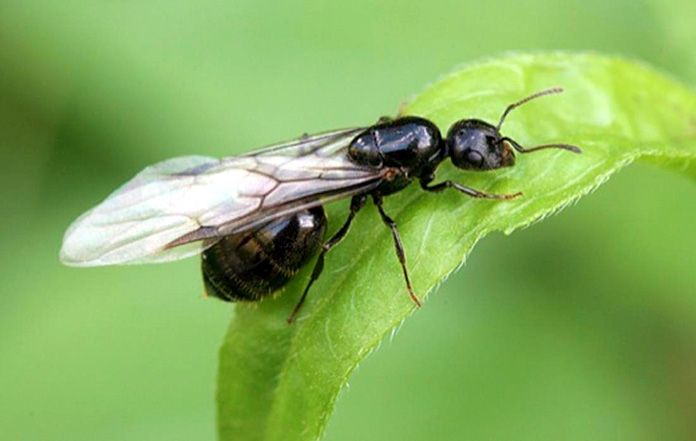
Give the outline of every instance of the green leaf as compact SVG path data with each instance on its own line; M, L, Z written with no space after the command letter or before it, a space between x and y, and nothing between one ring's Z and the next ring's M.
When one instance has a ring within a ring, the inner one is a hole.
M438 172L438 179L453 179L481 190L497 193L525 192L523 198L508 202L473 200L454 191L427 195L415 185L384 200L386 211L397 221L407 254L407 264L417 293L423 298L463 262L475 243L487 233L499 230L507 233L536 221L569 204L596 188L615 172L638 159L670 167L696 178L696 97L693 91L666 75L635 61L592 54L553 53L549 54L514 54L467 65L437 81L409 103L404 112L429 117L444 131L456 120L470 116L495 123L506 105L541 89L561 85L567 93L538 99L512 112L501 131L526 146L562 141L583 147L584 155L554 150L519 156L514 168L484 173L463 172L445 163ZM380 221L374 206L369 206L360 213L347 239L327 256L325 272L313 288L307 305L294 325L288 326L285 321L307 280L309 268L289 284L282 296L254 305L239 304L221 350L218 392L218 422L220 440L313 440L320 437L343 385L361 360L415 310L406 291L389 230ZM334 230L347 214L347 201L329 207ZM427 303L419 313L427 313Z

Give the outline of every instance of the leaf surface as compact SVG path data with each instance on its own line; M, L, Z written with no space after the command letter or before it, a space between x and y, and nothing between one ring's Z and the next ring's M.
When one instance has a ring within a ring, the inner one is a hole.
M584 155L554 150L517 156L517 166L488 173L464 172L447 163L439 168L437 182L448 178L491 193L525 193L519 200L505 202L470 199L454 191L427 195L415 185L385 199L386 212L397 221L407 254L407 263L416 293L423 298L461 264L479 239L492 231L510 232L547 216L595 189L615 172L636 160L651 162L696 177L696 96L690 88L639 62L587 53L543 53L535 54L513 54L463 66L439 80L411 100L403 112L431 119L444 131L459 118L480 118L495 124L507 105L541 89L562 86L567 93L537 99L510 113L501 132L526 146L559 141L583 147ZM347 239L327 255L324 273L312 290L308 301L295 324L289 327L285 321L306 283L311 268L305 268L280 296L256 305L239 304L220 352L218 395L218 430L221 441L272 440L312 440L320 438L340 391L359 362L380 344L415 309L406 291L389 230L381 222L375 208L370 205L359 214ZM332 231L340 225L347 214L347 201L329 207ZM427 303L419 313L427 313Z

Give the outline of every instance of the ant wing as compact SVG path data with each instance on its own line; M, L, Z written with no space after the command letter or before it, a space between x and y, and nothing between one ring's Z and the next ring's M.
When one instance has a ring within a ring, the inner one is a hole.
M175 158L148 167L110 195L101 203L78 218L65 233L59 259L70 266L90 266L160 262L176 260L198 254L215 243L220 237L258 227L274 219L334 200L369 191L378 186L382 179L381 170L355 165L347 159L346 149L360 129L349 129L309 137L239 156L221 159L199 156Z
M285 142L271 145L249 152L241 156L274 156L297 157L315 153L321 156L328 156L346 148L348 144L343 142L347 137L349 142L354 137L368 128L364 127L351 128L341 129L318 133L311 135L304 135L299 138Z

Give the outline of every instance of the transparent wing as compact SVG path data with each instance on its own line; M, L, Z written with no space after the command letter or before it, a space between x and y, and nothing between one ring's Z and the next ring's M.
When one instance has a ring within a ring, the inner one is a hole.
M265 149L249 155L220 159L198 156L176 158L148 167L98 205L81 216L71 225L65 234L60 256L62 263L75 266L90 266L171 261L198 254L220 237L252 228L275 218L336 199L371 190L379 184L382 178L379 170L358 166L347 160L345 149L356 134L356 128L329 136L323 134Z
M297 139L282 143L269 146L247 153L243 156L278 156L295 157L304 156L311 153L314 153L320 156L330 156L345 148L349 144L341 141L347 138L349 141L359 133L367 129L364 127L357 127L335 130L311 135L304 135Z

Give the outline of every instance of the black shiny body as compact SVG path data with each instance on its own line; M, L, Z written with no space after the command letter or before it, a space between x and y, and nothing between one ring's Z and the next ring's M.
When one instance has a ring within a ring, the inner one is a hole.
M258 228L226 236L204 252L202 256L202 270L205 287L208 295L227 301L256 301L268 296L283 287L311 257L315 255L323 242L326 230L326 218L323 208L319 206L277 219Z
M409 116L377 124L369 128L354 138L348 149L348 157L353 163L379 168L387 168L393 171L377 190L382 195L387 195L402 189L415 179L432 175L437 167L447 157L447 145L443 141L440 131L431 121L418 117Z
M411 116L401 117L393 120L386 118L356 135L349 143L345 154L351 163L374 170L380 181L376 187L352 197L349 216L340 229L328 240L322 244L326 228L326 220L321 206L299 212L271 222L257 229L225 237L203 254L203 271L206 287L210 295L227 300L258 300L281 288L307 260L320 250L311 278L287 322L292 322L303 303L311 286L322 273L325 254L345 237L355 216L371 198L378 210L383 223L391 230L397 255L410 297L420 307L420 301L413 291L407 270L405 253L396 224L384 211L382 197L400 191L417 179L422 189L429 192L438 192L448 189L454 189L471 197L498 200L511 200L523 194L489 194L452 181L445 181L432 185L437 167L448 157L460 169L483 171L512 166L516 163L513 150L523 153L549 148L558 148L580 153L580 148L571 145L558 143L541 145L528 149L500 133L500 128L507 114L513 109L537 97L558 92L562 89L550 89L530 96L507 107L496 127L479 119L463 119L453 124L444 139L436 125L427 119Z

